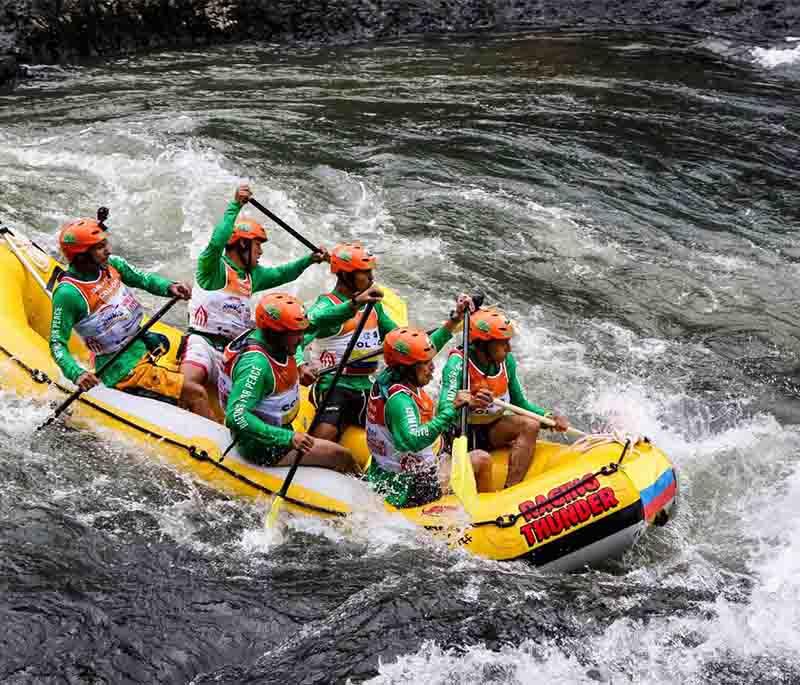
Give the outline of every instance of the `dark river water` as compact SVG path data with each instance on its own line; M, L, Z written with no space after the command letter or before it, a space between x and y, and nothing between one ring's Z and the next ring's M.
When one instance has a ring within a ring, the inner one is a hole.
M262 530L263 505L228 498L115 438L61 430L31 437L48 408L7 394L0 396L0 683L531 683L800 683L800 330L796 311L800 293L800 46L753 50L744 45L668 36L581 34L511 34L336 48L243 45L196 52L170 52L77 67L42 67L13 95L0 98L0 217L53 249L58 224L108 204L115 250L141 266L189 279L197 255L240 179L249 179L259 200L323 245L358 238L380 254L380 278L409 299L412 320L427 327L440 321L458 291L481 289L513 315L521 332L514 343L531 400L561 409L581 428L617 427L649 435L680 468L681 509L670 525L649 535L623 559L582 574L555 576L525 566L484 561L451 551L410 527L378 513L342 523L294 519L277 541ZM263 261L278 262L303 254L300 246L275 228ZM291 287L308 300L332 282L319 268Z

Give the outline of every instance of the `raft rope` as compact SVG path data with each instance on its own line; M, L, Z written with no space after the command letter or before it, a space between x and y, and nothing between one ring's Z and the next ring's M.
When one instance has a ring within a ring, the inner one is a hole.
M123 424L133 428L157 440L186 450L190 457L201 462L207 462L232 477L266 495L274 495L275 491L253 480L222 463L222 459L218 460L211 457L207 451L196 446L179 441L146 428L94 402L88 397L82 395L76 400L91 407L95 410ZM47 384L66 394L70 394L70 390L50 378L46 372L29 366L0 344L0 351L21 368L27 372L36 383ZM287 496L285 499L292 504L301 508L328 515L342 517L347 516L346 512L330 509L298 500Z
M267 495L275 495L274 491L250 479L222 463L232 444L219 460L213 459L206 450L200 449L195 445L188 445L145 428L81 396L77 399L98 411L163 442L185 449L191 458L201 462L207 462L234 478ZM618 460L603 467L555 495L536 505L537 510L544 507L567 494L579 488L598 476L610 476L617 472L631 445L631 437L625 440L622 452ZM52 380L46 372L28 366L1 345L0 350L12 361L29 373L35 382L48 384L69 395L69 390ZM518 513L500 515L494 519L472 523L471 527L494 525L500 528L510 528L525 514ZM347 516L345 512L329 509L287 497L287 501L302 508L329 515L341 517Z
M570 493L601 475L606 476L610 476L617 472L633 441L629 437L625 442L622 452L618 460L600 468L599 470L585 477L568 488L562 490L557 494L536 505L535 509L540 510L548 505ZM524 515L523 511L518 513L501 515L492 520L481 521L472 523L470 527L476 527L488 525L494 525L500 528L508 528L513 526Z

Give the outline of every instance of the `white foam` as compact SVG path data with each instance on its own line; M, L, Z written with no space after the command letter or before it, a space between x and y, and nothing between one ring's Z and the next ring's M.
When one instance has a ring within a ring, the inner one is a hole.
M772 68L794 64L800 62L800 45L792 48L763 48L757 47L752 49L751 53L755 61L765 68Z
M467 647L463 650L444 650L434 642L426 642L417 653L401 657L390 663L379 662L380 675L366 682L374 685L396 685L424 683L428 685L482 685L487 682L517 684L548 680L575 683L597 683L588 675L581 676L587 672L577 660L552 647L544 647L526 639L518 647L508 646L494 652L482 646Z

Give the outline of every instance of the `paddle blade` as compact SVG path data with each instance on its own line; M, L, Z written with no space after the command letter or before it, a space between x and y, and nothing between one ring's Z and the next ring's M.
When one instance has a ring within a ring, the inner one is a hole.
M264 524L266 528L274 528L277 524L280 512L283 506L283 497L276 495L273 501L270 509L265 518Z
M407 325L408 321L407 310L407 305L404 299L397 294L394 290L384 285L380 285L383 295L382 303L384 308L390 316L394 322L401 326Z
M478 502L477 487L471 461L468 455L468 448L466 435L454 439L452 453L451 482L452 490L461 502L467 512L471 515L476 511Z

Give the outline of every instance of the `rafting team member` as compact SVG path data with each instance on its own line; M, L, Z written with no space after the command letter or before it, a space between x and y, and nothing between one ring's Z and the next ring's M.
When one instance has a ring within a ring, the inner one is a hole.
M566 417L553 414L527 400L517 376L516 361L511 351L511 339L514 334L513 324L503 312L492 309L482 309L470 317L469 383L472 390L488 390L492 396L542 416L548 416L556 422L554 430L565 431L569 428ZM495 405L471 409L468 418L475 448L487 451L510 446L509 469L505 487L510 487L522 481L529 468L541 424L534 419L518 415L504 415L504 409ZM442 391L439 398L438 411L442 411L452 403L462 385L463 349L459 348L450 353L443 371Z
M429 336L423 331L415 328L400 328L391 332L383 342L384 356L387 366L377 377L370 394L366 434L372 458L366 477L373 487L391 504L398 507L420 506L440 498L447 491L450 475L451 457L441 453L441 437L458 419L460 407L467 404L476 409L486 409L493 398L486 392L457 391L450 402L440 404L441 410L434 415L434 404L423 388L432 380L434 371L433 358L451 337L450 322ZM479 491L487 490L491 475L491 458L485 450L473 450L469 454ZM457 314L463 317L463 307L469 298L461 298Z
M94 356L97 369L138 333L144 312L131 288L138 288L162 297L174 296L188 301L192 290L187 284L173 282L153 273L142 272L121 258L112 255L105 227L93 218L83 218L67 223L59 234L60 248L70 265L53 293L50 344L51 354L66 377L85 392L101 383L125 391L141 391L174 401L200 415L209 415L208 398L204 387L187 379L181 374L156 365L156 357L164 350L165 336L148 331L129 347L100 377L80 366L69 352L68 345L74 327Z
M252 194L248 185L243 184L237 190L222 219L215 228L208 244L197 260L196 280L189 306L189 328L180 370L188 380L204 385L216 386L218 371L222 363L222 351L229 342L253 326L249 299L253 294L294 281L311 265L329 259L326 249L276 267L263 267L258 264L267 235L263 226L252 219L238 218L241 209L250 199Z
M240 452L250 461L263 466L284 466L293 463L292 449L302 453L301 465L327 467L342 472L353 472L355 468L351 452L337 443L292 430L290 425L300 409L298 366L294 357L309 323L304 306L296 297L282 293L270 293L261 298L255 311L256 329L235 339L225 349L223 366L219 374L218 388L221 402L226 408L225 422L238 442ZM356 300L358 305L374 300L374 295L363 293Z
M312 327L304 337L302 348L298 350L297 361L302 373L312 377L320 366L328 367L338 364L359 322L364 305L357 305L357 293L370 292L377 301L382 295L380 289L374 286L373 273L378 259L359 243L338 244L330 253L330 271L338 277L333 291L319 296L309 310ZM349 362L333 391L325 410L312 435L326 440L337 441L347 425L365 426L366 410L371 383L370 375L377 370L378 363L376 359L357 361L358 353L379 347L385 336L398 327L378 300L365 325L353 351L354 361ZM313 405L317 407L331 384L332 375L325 375L313 387L310 396ZM310 344L311 365L304 363L302 349Z

